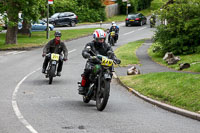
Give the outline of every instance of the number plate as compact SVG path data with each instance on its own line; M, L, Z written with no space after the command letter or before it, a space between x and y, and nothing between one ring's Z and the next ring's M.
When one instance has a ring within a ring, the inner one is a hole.
M131 21L135 21L133 20L128 20Z
M115 32L111 32L111 36L114 36L115 34Z
M112 66L113 64L113 60L109 59L105 57L102 57L102 61L101 65L106 66Z
M51 60L53 60L58 61L59 59L59 54L56 54L52 53L51 56Z

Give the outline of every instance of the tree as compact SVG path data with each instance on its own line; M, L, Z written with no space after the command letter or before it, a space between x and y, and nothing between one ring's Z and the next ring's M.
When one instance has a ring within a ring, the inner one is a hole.
M20 11L22 12L23 16L23 20L25 25L22 27L25 29L29 29L30 27L30 20L37 21L40 16L40 11L41 11L40 7L45 6L46 0L45 2L42 0L2 0L2 5L0 4L1 9L0 11L2 12L6 11L8 20L7 27L6 38L5 43L8 44L17 44L17 40L18 24L19 19L18 15Z
M200 1L198 0L177 0L172 4L171 4L166 7L161 11L159 13L161 20L162 20L166 19L168 23L167 25L161 25L157 28L155 36L155 40L162 48L160 52L164 54L165 53L170 51L174 53L175 54L189 54L193 53L200 52L200 45L199 47L200 41L200 12Z

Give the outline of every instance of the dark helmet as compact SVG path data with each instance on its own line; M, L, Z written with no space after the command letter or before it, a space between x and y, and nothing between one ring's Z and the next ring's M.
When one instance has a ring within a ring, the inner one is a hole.
M61 37L61 35L62 35L60 31L56 31L54 35L56 36L54 37Z

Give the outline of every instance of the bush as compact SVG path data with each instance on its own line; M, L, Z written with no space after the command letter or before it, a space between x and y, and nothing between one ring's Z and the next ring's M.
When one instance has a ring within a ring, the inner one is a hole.
M174 4L170 5L166 8L159 12L159 13L161 20L162 20L166 19L168 23L167 25L162 25L158 26L155 35L155 41L161 45L162 47L162 51L163 53L168 52L172 52L175 54L189 54L199 52L199 47L198 49L200 42L200 1L198 0L183 0L177 0Z
M96 22L102 20L103 22L106 18L105 10L105 6L103 5L102 4L101 0L60 0L53 2L56 4L53 4L50 8L50 13L51 15L57 12L73 12L78 16L79 22Z

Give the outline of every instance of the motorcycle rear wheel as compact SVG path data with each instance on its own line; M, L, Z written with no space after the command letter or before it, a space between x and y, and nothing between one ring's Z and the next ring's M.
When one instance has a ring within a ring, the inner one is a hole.
M104 79L101 83L101 87L99 91L99 89L97 90L96 99L96 104L97 110L102 111L104 110L107 104L109 98L110 88L110 82L105 80Z

